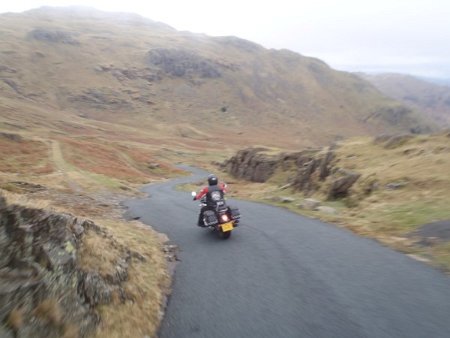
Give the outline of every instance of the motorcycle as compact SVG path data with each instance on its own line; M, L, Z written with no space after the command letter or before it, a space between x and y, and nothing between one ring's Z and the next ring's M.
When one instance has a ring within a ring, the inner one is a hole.
M203 221L204 227L209 227L213 229L218 233L220 237L224 239L228 239L231 235L232 230L238 226L240 219L240 213L238 208L234 208L230 207L226 204L224 200L220 200L215 202L215 207L209 210L205 210L203 214ZM200 207L204 207L207 206L206 197L200 198ZM197 192L192 192L192 196L195 197Z

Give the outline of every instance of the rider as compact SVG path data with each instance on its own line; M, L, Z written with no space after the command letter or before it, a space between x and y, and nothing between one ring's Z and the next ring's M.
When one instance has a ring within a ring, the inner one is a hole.
M206 195L206 206L202 207L200 212L198 221L197 225L200 226L204 225L203 222L203 213L207 210L214 210L217 201L224 199L224 195L227 191L227 185L222 182L219 185L217 176L211 173L208 177L208 186L204 187L193 199L196 200L200 199Z

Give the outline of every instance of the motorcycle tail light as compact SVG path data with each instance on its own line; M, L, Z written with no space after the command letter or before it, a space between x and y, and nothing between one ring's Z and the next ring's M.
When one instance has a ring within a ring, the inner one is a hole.
M229 219L227 215L225 214L221 216L222 221L226 222L230 220Z

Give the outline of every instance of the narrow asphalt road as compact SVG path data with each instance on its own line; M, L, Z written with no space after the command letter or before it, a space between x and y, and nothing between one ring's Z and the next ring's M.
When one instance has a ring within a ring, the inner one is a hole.
M230 200L229 204L239 206L243 218L241 226L235 230L229 240L221 240L208 229L199 228L195 225L199 208L188 193L174 190L176 184L205 178L207 173L193 169L193 176L145 187L150 198L125 202L129 209L127 217L140 217L143 222L150 224L157 230L166 234L180 248L179 257L181 261L177 266L172 293L159 335L161 338L188 337L272 337L365 337L450 338L450 278L439 272L404 255L383 247L373 241L355 236L350 232L325 223L300 216L282 209L256 203Z

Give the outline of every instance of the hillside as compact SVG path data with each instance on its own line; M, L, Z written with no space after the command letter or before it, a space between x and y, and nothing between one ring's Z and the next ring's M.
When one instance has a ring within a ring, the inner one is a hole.
M380 90L384 94L392 98L400 101L414 109L420 110L430 118L435 121L441 126L446 127L450 127L450 87L445 85L441 85L420 79L412 76L400 74L382 74L376 75L360 74L363 78L368 80Z
M226 180L238 188L232 192L243 199L251 199L286 207L294 211L341 225L361 235L377 239L382 243L409 254L416 258L430 262L450 273L450 211L448 207L450 199L450 155L450 130L439 134L414 136L409 135L385 136L374 138L356 138L343 141L329 147L299 151L294 153L281 153L262 148L254 148L241 150L221 165L230 176Z
M272 134L271 143L280 146L319 144L338 138L356 135L387 132L428 130L430 125L411 109L383 96L369 83L350 73L335 71L319 60L285 50L269 50L251 42L233 37L213 37L177 31L168 26L135 15L106 13L86 8L42 8L19 14L2 14L0 22L1 41L0 92L2 99L0 126L9 130L11 126L62 131L79 132L81 123L85 134L98 133L98 121L134 128L161 137L192 140L224 141L228 144L267 142L266 133ZM219 131L219 135L213 135L211 130Z
M29 270L23 269L22 260L38 267L39 276L48 273L50 265L41 260L41 251L75 255L76 268L68 274L99 272L93 280L102 283L109 280L122 259L128 260L127 279L114 286L106 299L99 298L88 305L82 290L83 279L72 280L81 285L66 283L54 292L43 293L31 304L28 292L16 307L11 300L2 305L0 331L11 336L33 332L42 337L64 336L75 337L83 333L101 337L152 336L158 327L164 298L168 291L170 262L176 259L159 235L137 221L124 222L121 201L137 196L141 185L184 174L173 165L180 162L202 166L223 160L245 145L269 146L274 151L323 145L349 136L401 132L419 132L433 129L434 125L416 111L382 95L372 84L352 74L333 70L320 60L303 56L286 50L269 50L248 41L233 37L211 37L178 31L164 24L130 14L107 13L85 8L42 8L19 14L0 14L0 194L7 197L0 207L1 212L21 213L25 210L38 218L18 218L13 230L1 243L3 260L0 283L8 282L10 277L26 273L22 283L28 283ZM48 215L68 220L59 228L66 228L65 237L79 236L73 247L56 242L36 243L27 230L47 226ZM80 319L85 312L71 313L70 307L59 307L66 287L74 285L71 295L94 316L88 327ZM25 244L9 241L17 233L24 236ZM80 222L87 225L82 236L74 226ZM16 289L15 285L7 296L14 300ZM0 222L2 234L10 222ZM97 288L87 290L96 297ZM14 259L16 251L24 254Z

